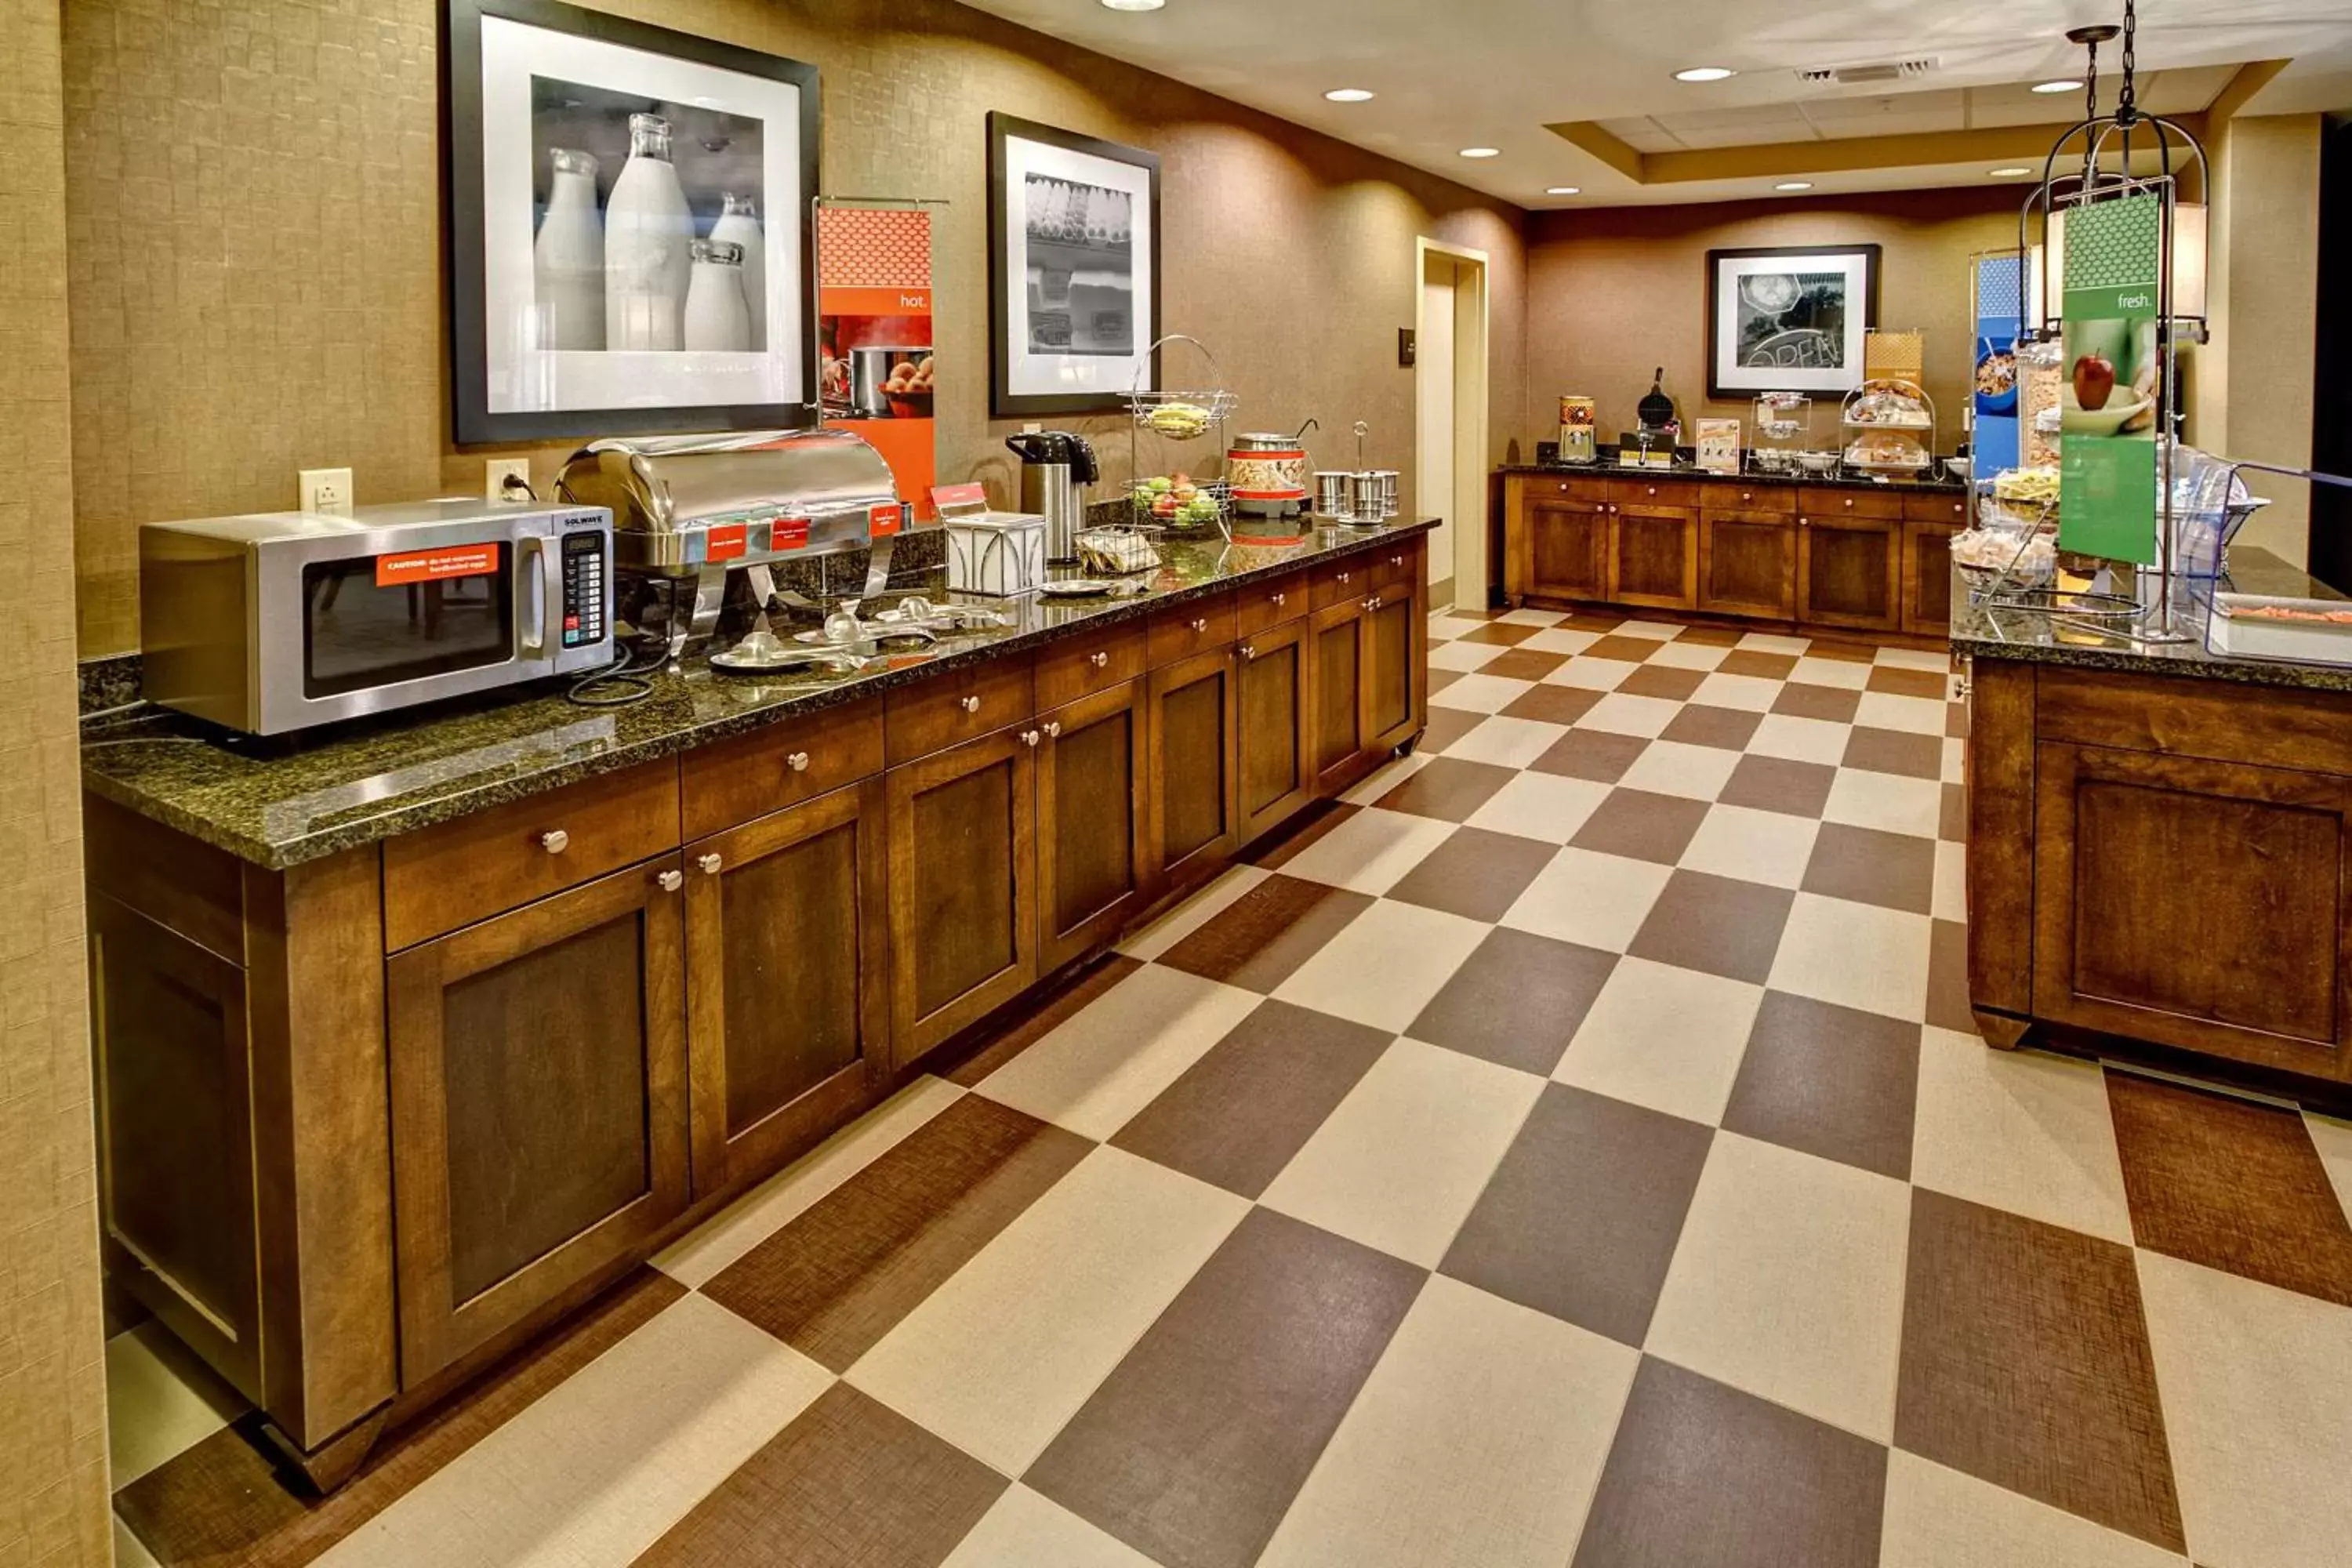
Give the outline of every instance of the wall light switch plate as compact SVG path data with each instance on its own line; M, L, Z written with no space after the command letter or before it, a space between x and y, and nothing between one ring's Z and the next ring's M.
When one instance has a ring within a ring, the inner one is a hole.
M1400 366L1409 368L1415 366L1417 363L1417 341L1415 329L1400 328L1398 331L1398 362Z
M345 517L352 516L353 485L352 469L348 468L298 470L299 507L303 511Z
M530 485L530 464L528 458L490 458L486 461L485 496L488 500L497 501L509 500L504 482L510 476L520 480L526 489ZM522 499L521 492L512 499Z

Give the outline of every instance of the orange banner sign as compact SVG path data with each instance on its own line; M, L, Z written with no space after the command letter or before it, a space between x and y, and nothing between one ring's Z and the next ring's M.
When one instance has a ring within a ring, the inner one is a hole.
M490 574L499 569L500 545L491 542L377 556L375 563L375 583L378 587L400 586L431 581Z

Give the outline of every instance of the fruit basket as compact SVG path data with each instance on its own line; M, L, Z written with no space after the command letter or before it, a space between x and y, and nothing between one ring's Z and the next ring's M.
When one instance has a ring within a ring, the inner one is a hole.
M1171 333L1152 342L1139 369L1136 384L1126 395L1130 410L1130 510L1136 527L1171 531L1213 527L1230 541L1233 498L1225 476L1212 470L1222 466L1227 447L1224 424L1238 405L1235 395L1220 387L1147 392L1140 384L1166 345L1186 344L1205 363L1212 384L1223 379L1215 358L1196 338Z

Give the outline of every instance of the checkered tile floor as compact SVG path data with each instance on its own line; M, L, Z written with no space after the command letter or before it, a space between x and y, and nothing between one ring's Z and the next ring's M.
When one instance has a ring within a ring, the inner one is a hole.
M135 1550L172 1563L1056 1565L1802 1565L2306 1568L2347 1563L2341 1511L2352 1454L2352 1126L2087 1062L1990 1051L1966 1031L1958 784L1964 718L1938 655L1518 611L1433 622L1433 723L1422 747L1182 907L946 1078L926 1078L669 1253L583 1321L394 1447L324 1509L291 1505L152 1330L119 1340L119 1404L117 1510Z

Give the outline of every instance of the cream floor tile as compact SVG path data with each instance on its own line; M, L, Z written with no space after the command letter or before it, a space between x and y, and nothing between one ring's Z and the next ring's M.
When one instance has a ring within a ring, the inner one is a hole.
M1872 667L1856 661L1829 658L1810 655L1800 658L1789 679L1799 683L1844 689L1863 689L1866 685Z
M1577 721L1580 728L1643 738L1656 738L1682 710L1683 703L1612 690L1603 696Z
M2097 1065L2032 1051L1994 1051L1975 1036L1929 1027L1923 1030L1911 1179L1921 1186L2131 1246L2133 1236L2104 1076Z
M157 1561L128 1526L118 1517L112 1521L115 1568L161 1568Z
M1677 640L1658 648L1645 662L1653 666L1709 671L1716 669L1732 650L1726 647L1706 644L1696 644Z
M1828 821L1931 839L1937 836L1940 822L1942 786L1936 781L1843 767L1832 785L1822 816Z
M1720 1131L1716 1135L1647 1337L1646 1352L1874 1441L1888 1442L1892 1435L1905 1283L1909 1200L1907 1185L1848 1165Z
M1935 919L1966 923L1967 916L1966 891L1966 849L1963 844L1939 839L1937 845L1931 913Z
M1571 1557L1640 1358L1631 1348L1438 1275L1416 1300L1259 1561L1259 1568L1343 1564L1360 1568L1555 1568Z
M1139 969L981 1082L979 1093L1097 1141L1107 1139L1211 1048L1261 1001L1255 994L1156 964Z
M1679 624L1642 620L1637 619L1624 622L1613 629L1616 635L1643 637L1664 642L1678 638L1685 628Z
M1946 701L1939 699L1906 697L1882 692L1865 691L1862 696L1854 722L1862 726L1943 737L1947 726Z
M1441 613L1431 616L1429 622L1429 636L1433 641L1457 638L1480 628L1486 622Z
M1696 689L1690 700L1694 704L1761 713L1768 712L1778 697L1781 682L1756 677L1727 674L1718 670L1706 676Z
M1882 1536L1881 1568L2184 1568L2186 1560L2151 1544L1896 1448L1890 1456Z
M1944 650L1927 650L1894 647L1883 647L1877 650L1874 662L1879 666L1937 672L1948 672L1951 667L1951 655Z
M1614 691L1639 666L1627 660L1600 658L1577 657L1544 677L1542 683L1604 692Z
M1578 831L1613 787L1592 781L1534 772L1521 772L1468 817L1465 826L1557 844L1563 844Z
M1523 769L1539 758L1569 731L1565 726L1497 714L1485 720L1445 749L1448 757Z
M1149 1558L1039 1494L1016 1483L1008 1489L943 1563L940 1568L1158 1568Z
M1434 706L1490 714L1498 711L1528 689L1532 682L1471 672L1431 693L1428 700Z
M1524 607L1509 611L1496 617L1499 622L1517 626L1528 626L1540 628L1557 626L1568 619L1567 615L1561 612Z
M1520 647L1533 651L1574 656L1582 652L1601 637L1601 633L1579 629L1570 625L1563 624L1539 632L1521 643Z
M1236 901L1271 874L1258 866L1234 865L1217 877L1209 885L1118 946L1118 952L1143 961L1155 960Z
M1966 784L1965 740L1948 737L1943 745L1941 760L1940 781L1947 784Z
M1740 759L1740 753L1725 749L1659 740L1647 746L1618 782L1623 787L1712 802L1726 785Z
M1433 753L1425 749L1418 748L1410 754L1383 763L1361 782L1342 794L1340 800L1349 805L1368 805L1376 802L1401 783L1427 764Z
M1528 887L1498 924L1614 952L1622 952L1630 945L1673 871L1664 865L1564 847Z
M1628 956L1612 970L1551 1075L1557 1080L1712 1126L1718 1121L1729 1099L1764 993L1761 986Z
M1771 988L1908 1021L1923 1020L1932 921L1927 917L1800 891L1796 898L1767 984Z
M1408 1038L1393 1043L1270 1184L1261 1201L1270 1208L1428 1268L1435 1268L1542 1090L1542 1079Z
M107 1341L104 1352L110 1486L120 1489L227 1425L248 1407L246 1400L156 1321L150 1320Z
M1836 765L1842 762L1850 733L1849 725L1782 714L1767 713L1746 748L1749 753L1789 760Z
M2352 1122L2305 1111L2305 1116L2307 1129L2347 1217L2352 1219Z
M1250 1208L1249 1201L1150 1162L1104 1145L1098 1146L860 1359L847 1374L848 1381L1007 1475L1022 1475Z
M1484 937L1487 926L1444 911L1383 900L1360 913L1288 977L1274 994L1277 999L1396 1033L1405 1030Z
M1377 896L1385 892L1451 835L1455 825L1444 820L1374 807L1356 813L1282 865L1283 874Z
M2189 1556L2206 1568L2340 1568L2347 1557L2343 1501L2352 1468L2352 1310L2142 1249L2136 1256Z
M666 1274L689 1287L698 1289L934 1117L965 1092L961 1087L928 1074L916 1080L655 1257L652 1263Z
M1508 650L1499 645L1446 641L1432 641L1429 660L1431 668L1468 672L1476 670Z
M1821 826L1813 819L1727 805L1716 805L1702 822L1679 862L1682 868L1766 885L1793 889L1801 883Z
M1742 636L1737 645L1739 648L1782 655L1801 656L1811 645L1808 638L1773 634L1749 633Z
M318 1561L327 1568L556 1568L627 1564L830 1385L831 1374L773 1337L698 1293L686 1296L419 1485Z

